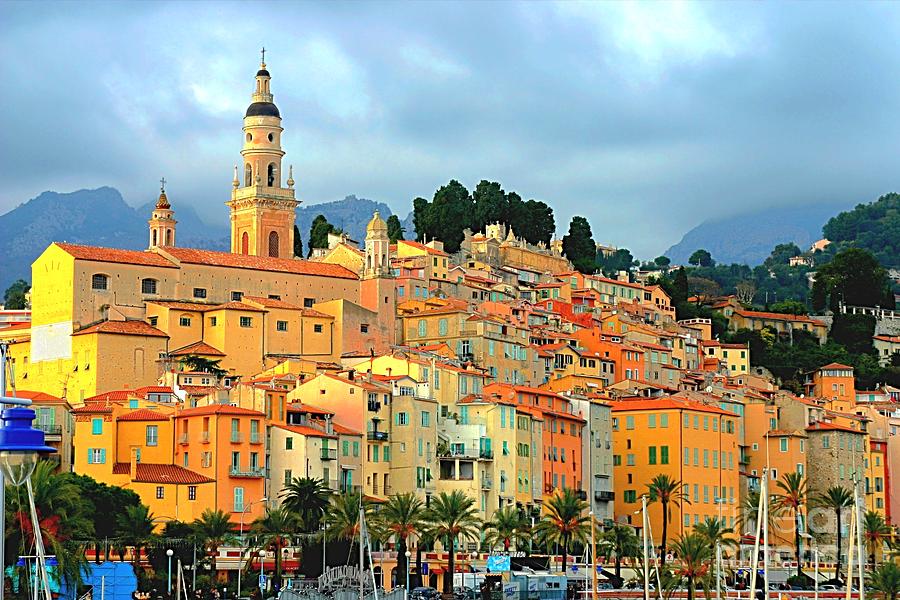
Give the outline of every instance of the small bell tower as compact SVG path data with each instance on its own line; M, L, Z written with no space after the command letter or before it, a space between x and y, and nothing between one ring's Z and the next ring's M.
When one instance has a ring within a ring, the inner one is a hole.
M168 200L165 190L166 181L164 177L160 181L160 194L149 221L149 248L169 246L175 246L175 235L177 222L174 218L174 213Z

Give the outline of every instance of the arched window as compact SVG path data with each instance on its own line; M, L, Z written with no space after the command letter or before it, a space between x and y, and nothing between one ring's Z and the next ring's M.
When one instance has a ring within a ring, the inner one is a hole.
M152 246L157 246L158 244L158 234L157 230L154 229L152 232Z
M279 237L277 232L273 231L269 233L268 242L268 253L270 257L279 257Z
M172 236L173 232L171 229L167 229L166 232L166 246L172 246Z
M94 274L92 277L92 290L107 290L109 283L109 276L102 274Z
M267 185L270 187L274 187L275 185L277 173L277 168L275 163L269 163L267 173Z
M142 294L157 294L157 280L150 278L146 278L141 280L141 290Z
M248 162L245 166L245 186L248 187L252 185L252 167Z
M245 254L245 255L249 253L249 237L247 232L243 232L241 239L241 254Z

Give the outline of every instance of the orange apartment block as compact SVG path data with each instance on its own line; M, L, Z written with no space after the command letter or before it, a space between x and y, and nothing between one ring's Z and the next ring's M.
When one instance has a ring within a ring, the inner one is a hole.
M483 396L489 400L493 399L504 400L515 405L516 411L534 415L543 419L543 488L545 497L550 495L558 488L583 489L582 441L585 419L574 411L571 401L565 397L550 391L526 386L498 383L492 383L484 387Z
M641 517L633 513L641 507L640 495L647 494L647 484L657 475L664 474L682 483L684 496L691 502L671 507L668 536L690 533L692 527L708 518L724 518L729 527L735 526L739 510L739 473L738 416L714 406L677 396L612 402L613 458L614 479L616 483L615 514L625 516L630 523L639 524ZM658 546L662 530L662 515L659 507L650 504L649 515L654 543Z
M175 464L198 473L213 480L215 506L231 514L232 521L237 523L243 514L245 524L264 514L264 504L257 501L266 496L265 475L266 440L265 413L240 407L222 404L185 409L175 416Z

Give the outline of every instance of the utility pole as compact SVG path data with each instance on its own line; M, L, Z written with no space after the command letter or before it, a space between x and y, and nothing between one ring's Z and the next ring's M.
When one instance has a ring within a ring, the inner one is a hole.
M649 558L648 535L649 525L647 511L647 494L641 496L642 506L642 549L644 572L644 600L650 600L649 587Z
M592 568L592 600L597 600L598 590L598 579L596 555L595 526L596 519L593 511L590 511L589 515L591 520L591 546Z

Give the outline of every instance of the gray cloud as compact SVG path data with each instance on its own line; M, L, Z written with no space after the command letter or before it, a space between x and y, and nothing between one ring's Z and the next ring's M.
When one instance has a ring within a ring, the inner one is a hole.
M4 80L0 212L42 191L113 184L135 205L153 198L159 176L165 174L173 203L192 203L208 220L225 221L232 166L239 154L241 118L251 92L259 45L266 44L276 100L285 118L285 146L304 202L327 201L352 193L383 201L405 215L414 196L427 196L453 176L471 187L481 178L496 179L524 196L544 199L554 205L561 234L573 213L589 216L597 239L631 247L638 255L653 256L698 222L763 206L862 202L899 187L900 9L891 4L489 3L6 3L0 27L0 75Z

